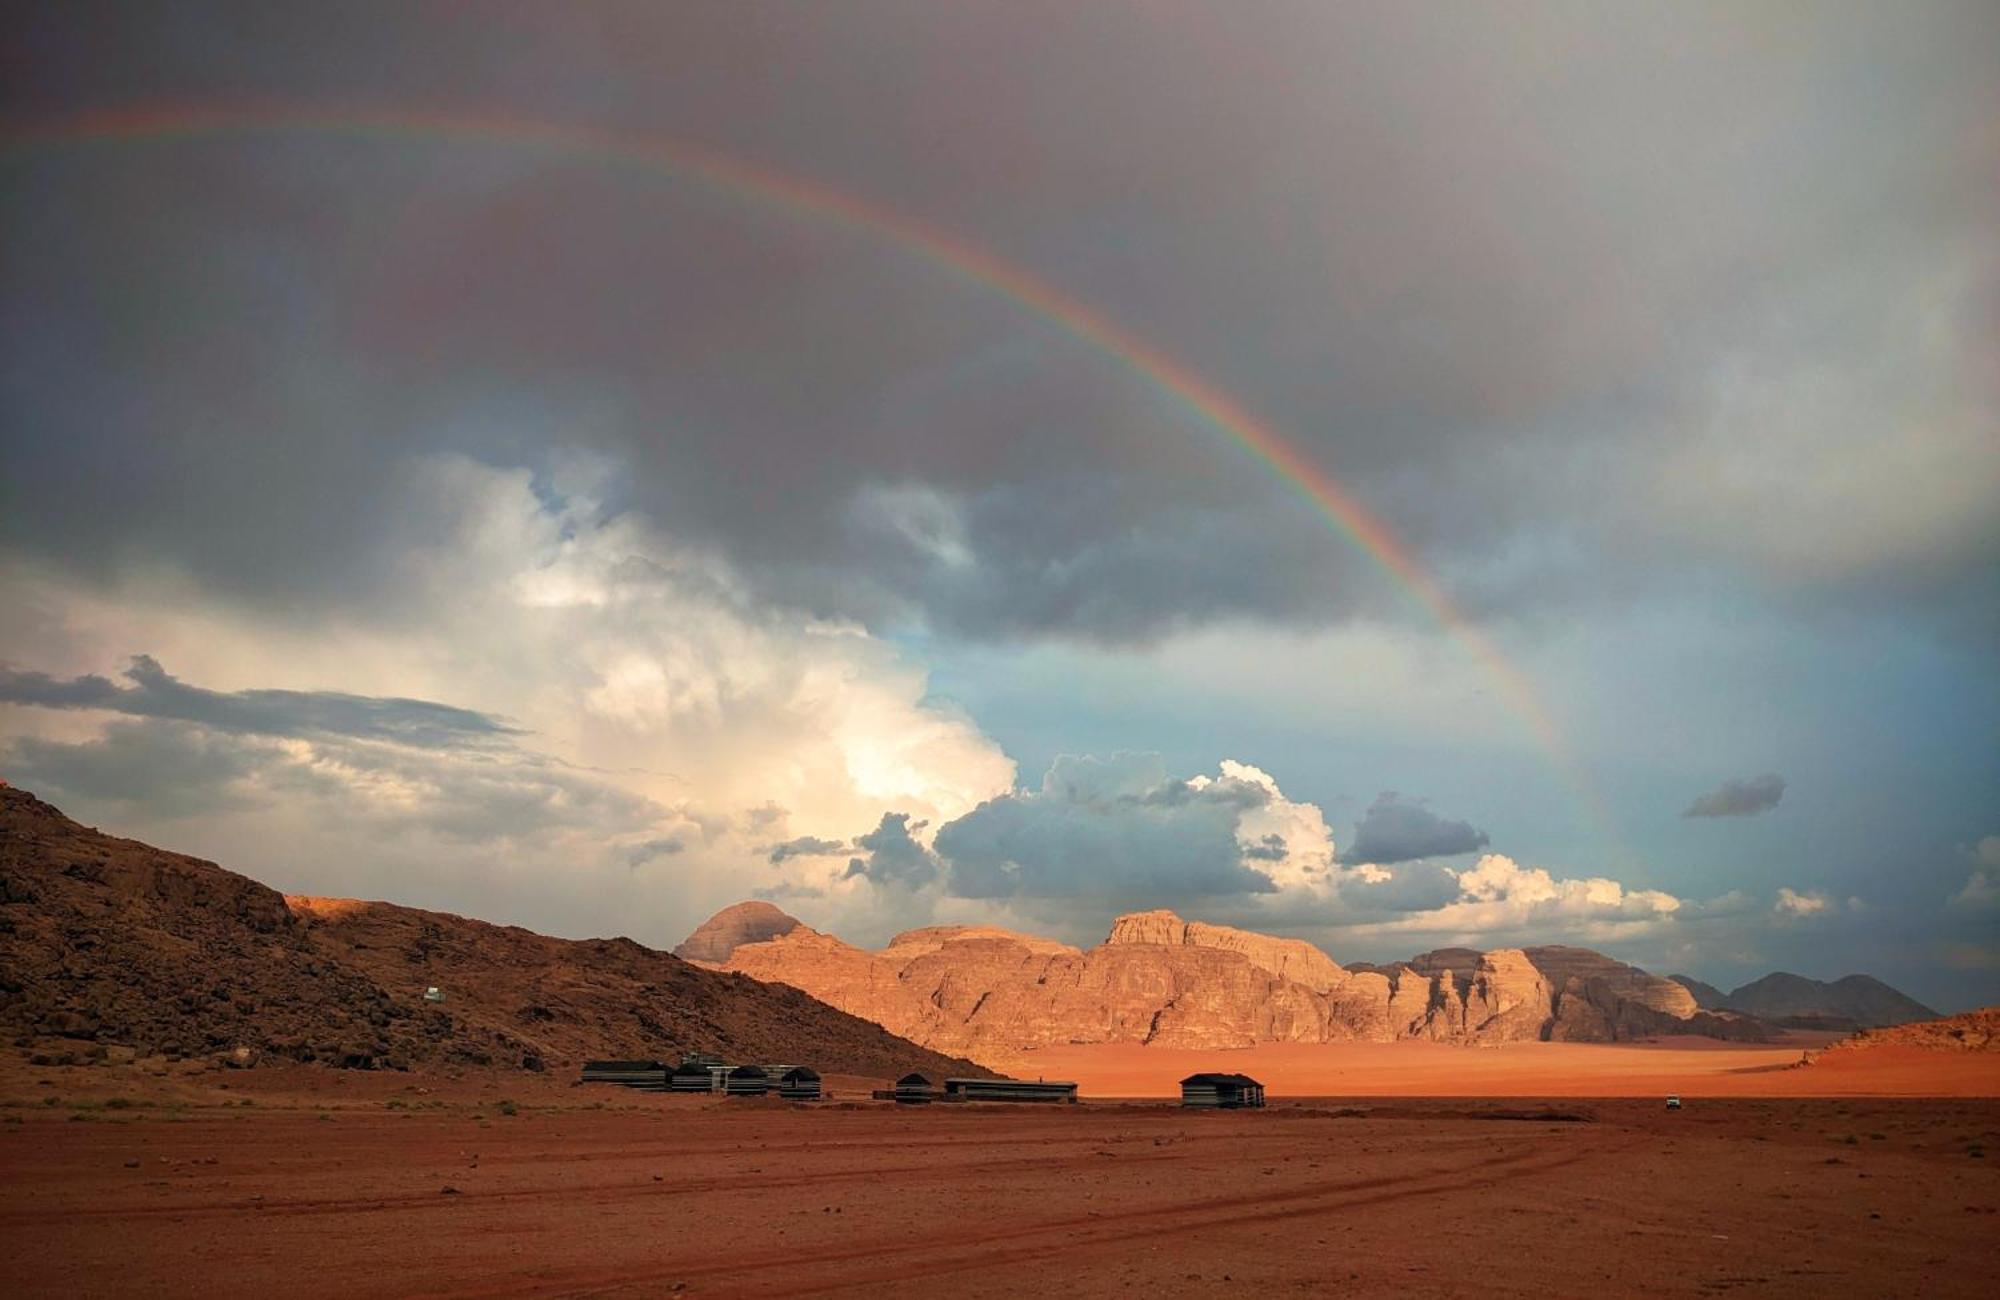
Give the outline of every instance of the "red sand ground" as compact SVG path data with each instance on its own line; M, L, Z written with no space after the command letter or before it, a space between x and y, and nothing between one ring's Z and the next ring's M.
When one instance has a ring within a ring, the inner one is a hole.
M1481 1119L1469 1103L1392 1104L1347 1117L1333 1107L1199 1114L1162 1106L831 1108L812 1113L770 1104L649 1099L633 1110L485 1112L267 1111L73 1122L37 1113L0 1135L0 1270L14 1294L595 1296L869 1294L1152 1294L1263 1290L1411 1295L1989 1294L2000 1175L1976 1150L2000 1150L2000 1105L1970 1101L1714 1101L1673 1114L1641 1100L1564 1105L1594 1122Z
M298 1068L173 1077L136 1066L57 1069L0 1061L0 1269L8 1294L467 1296L1198 1294L1250 1289L1404 1295L1989 1295L2000 1208L2000 1100L1955 1098L1703 1098L1686 1073L1702 1061L1737 1069L1769 1049L1601 1048L1582 1078L1660 1091L1661 1069L1678 1072L1685 1110L1644 1098L1498 1102L1441 1099L1469 1071L1497 1091L1567 1066L1575 1051L1399 1050L1339 1053L1350 1076L1438 1094L1429 1100L1283 1101L1264 1112L1197 1113L1155 1103L1040 1107L786 1103L650 1096L522 1074L400 1075ZM1871 1053L1831 1053L1815 1066L1709 1080L1780 1080L1793 1089L1909 1085L1917 1066ZM1182 1053L1160 1053L1119 1064L1135 1078L1182 1071ZM1274 1048L1255 1055L1260 1073L1309 1068ZM1931 1052L1941 1089L1977 1083ZM1202 1065L1248 1064L1247 1054L1212 1053ZM840 1079L841 1096L864 1095L872 1080Z
M1701 1097L1900 1096L2000 1097L2000 1052L1950 1053L1889 1046L1822 1052L1830 1035L1798 1035L1780 1045L1740 1045L1702 1038L1664 1039L1654 1043L1609 1045L1531 1042L1479 1049L1428 1043L1274 1044L1223 1052L1108 1045L1055 1047L1022 1053L1008 1068L1021 1076L1076 1080L1087 1097L1177 1097L1179 1079L1199 1070L1238 1071L1257 1077L1276 1096L1433 1096L1466 1097L1573 1096L1660 1097L1670 1093ZM1807 1051L1813 1064L1797 1067Z

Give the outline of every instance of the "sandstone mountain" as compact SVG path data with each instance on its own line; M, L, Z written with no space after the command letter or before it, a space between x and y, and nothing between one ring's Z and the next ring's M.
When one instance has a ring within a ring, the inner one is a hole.
M1777 1023L1842 1028L1873 1028L1938 1018L1938 1013L1872 976L1855 974L1830 982L1811 979L1786 972L1774 972L1725 994L1712 986L1682 975L1670 977L1687 988L1703 1008L1735 1011Z
M235 1062L311 1061L364 1069L460 1064L529 1069L571 1064L588 1057L674 1057L683 1050L714 1051L735 1059L803 1062L828 1071L889 1077L911 1069L963 1073L976 1068L914 1045L797 991L698 967L625 939L574 941L386 903L286 896L216 865L84 828L23 790L0 786L0 1027L17 1045L49 1056L88 1056L106 1044L173 1056L215 1055ZM423 1000L432 984L445 991L442 1005Z
M1264 1042L1391 1041L1410 1037L1463 1044L1536 1039L1611 1041L1668 1033L1751 1039L1767 1036L1759 1022L1730 1012L1703 1012L1683 987L1586 949L1557 946L1495 950L1445 949L1386 967L1343 967L1311 944L1182 919L1169 911L1118 917L1105 943L1088 950L991 927L935 927L898 934L882 951L864 950L799 923L775 937L736 944L712 962L720 968L799 988L923 1045L1004 1067L1022 1050L1062 1043L1130 1043L1199 1048L1241 1047Z

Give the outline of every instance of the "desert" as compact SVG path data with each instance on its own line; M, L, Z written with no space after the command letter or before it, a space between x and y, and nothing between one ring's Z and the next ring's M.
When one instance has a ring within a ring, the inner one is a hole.
M1193 0L0 0L0 1300L1229 1297L1927 1300L2000 1290L2000 2Z
M1990 1152L2000 1143L2000 1104L1989 1099L1715 1098L1670 1113L1655 1099L1338 1099L1277 1101L1266 1111L1190 1113L1159 1104L1090 1103L1062 1108L953 1107L834 1101L815 1110L770 1103L624 1097L586 1102L557 1082L409 1079L295 1072L231 1087L240 1097L9 1106L0 1140L0 1262L13 1294L578 1296L631 1295L1232 1294L1264 1289L1300 1294L1985 1295L2000 1189Z
M1458 1009L1411 1022L1434 1033L1199 1043L1216 1028L1254 1024L1260 995L1302 1006L1349 976L1309 946L1154 916L1115 927L1110 962L1169 976L1147 996L1223 974L1221 994L1165 1042L1127 1031L1104 983L1080 977L1053 1025L1074 1040L1012 1047L934 999L929 1046L780 984L713 967L776 944L803 985L862 965L882 1006L907 1005L907 989L870 955L754 907L697 928L698 965L627 941L567 941L386 903L281 895L222 867L85 828L26 791L0 787L0 948L12 1040L0 1054L0 1267L15 1294L659 1295L1232 1293L1250 1288L1365 1294L1983 1294L1983 1278L1961 1266L1988 1249L2000 1203L2000 1010L1844 1032L1702 1013L1655 976L1576 949L1424 957L1398 974ZM808 1060L822 1070L822 1101L672 1095L579 1081L590 1057L693 1053ZM961 983L1000 956L1035 971L1088 969L1079 950L1006 932L931 932L889 945L927 980L962 947ZM898 1104L878 1096L900 1073L1074 1080L1079 1104ZM1206 1070L1253 1074L1271 1095L1264 1110L1194 1111L1179 1105L1180 1079ZM1621 1007L1662 987L1681 1014ZM1564 996L1614 1013L1588 1022L1561 1013ZM1602 1042L1556 1036L1581 1023L1600 1027ZM837 982L828 997L870 1010Z

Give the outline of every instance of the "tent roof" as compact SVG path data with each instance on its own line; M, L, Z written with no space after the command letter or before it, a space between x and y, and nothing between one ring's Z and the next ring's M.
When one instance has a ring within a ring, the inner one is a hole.
M585 1062L583 1069L588 1070L632 1071L653 1070L662 1070L667 1069L662 1062L655 1060L593 1060Z
M1226 1084L1238 1086L1262 1086L1256 1080L1240 1073L1205 1072L1189 1076L1181 1081L1182 1085L1217 1085Z

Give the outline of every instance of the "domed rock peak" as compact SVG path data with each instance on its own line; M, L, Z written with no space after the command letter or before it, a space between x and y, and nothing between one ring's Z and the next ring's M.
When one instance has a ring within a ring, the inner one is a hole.
M723 909L694 930L684 942L671 951L682 959L719 963L726 962L739 946L762 942L788 934L800 928L802 923L768 902L753 900L739 903Z

